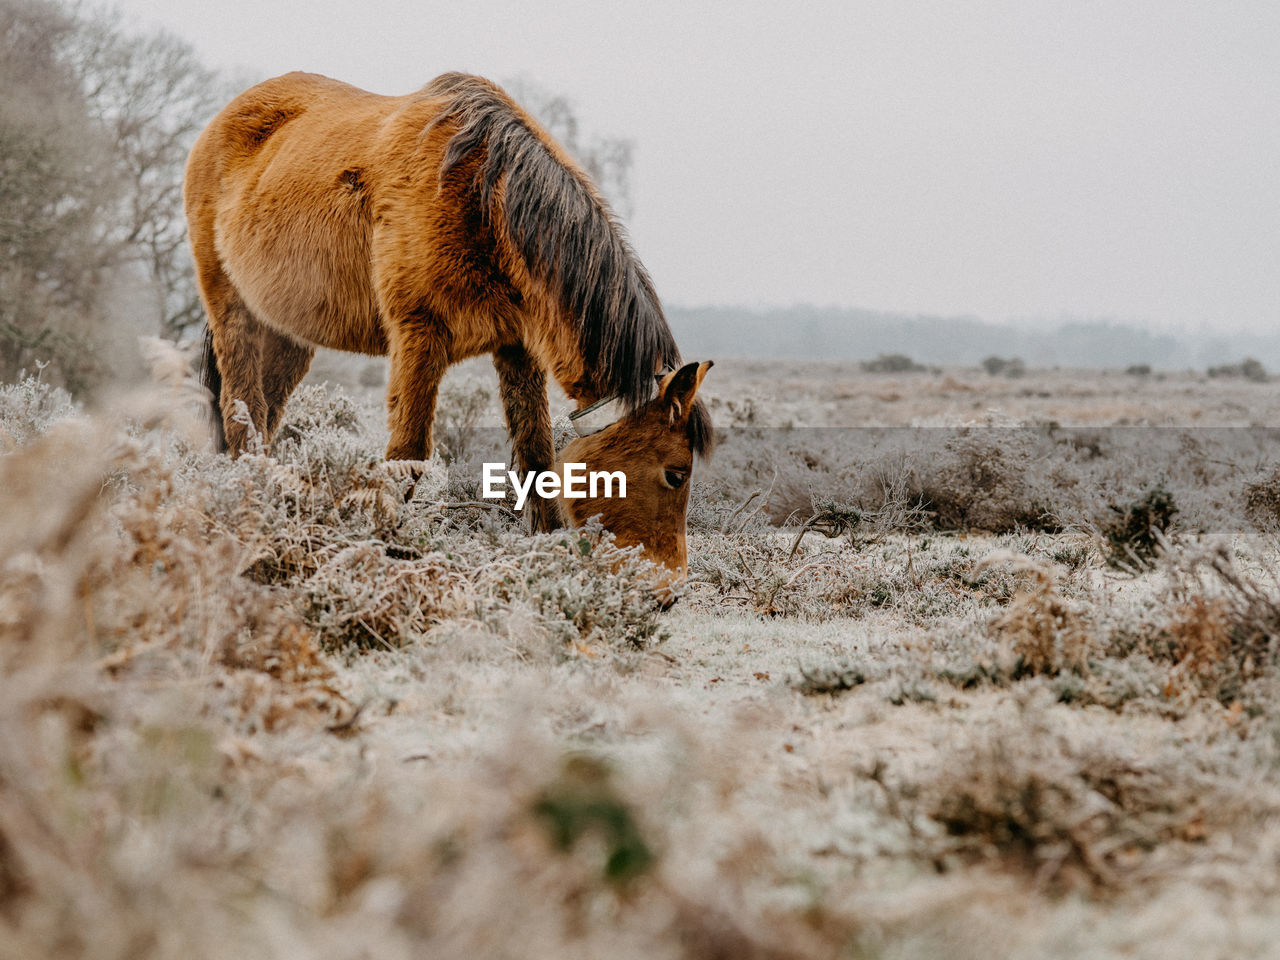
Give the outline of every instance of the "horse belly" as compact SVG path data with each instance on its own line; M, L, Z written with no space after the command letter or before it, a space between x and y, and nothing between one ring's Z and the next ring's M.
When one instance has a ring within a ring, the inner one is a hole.
M387 347L370 278L370 228L361 197L336 175L325 188L317 188L314 177L270 177L270 169L256 182L230 194L218 213L216 246L226 272L251 311L260 322L293 339L328 348L370 354L385 354Z

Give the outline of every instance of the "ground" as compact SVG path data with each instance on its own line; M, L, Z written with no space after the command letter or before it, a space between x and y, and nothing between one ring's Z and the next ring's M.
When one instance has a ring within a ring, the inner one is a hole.
M884 374L817 365L719 361L704 387L724 442L697 474L690 516L690 582L671 611L656 609L636 558L617 551L599 529L530 537L502 511L472 508L480 459L501 446L490 375L477 365L450 375L439 416L445 456L418 474L381 463L380 367L323 360L293 402L281 441L234 463L203 450L196 394L161 350L157 390L88 414L36 381L0 388L0 558L0 956L27 957L990 957L1265 957L1277 953L1280 588L1271 572L1280 502L1275 385L1178 373L1039 371L1009 379L970 369Z

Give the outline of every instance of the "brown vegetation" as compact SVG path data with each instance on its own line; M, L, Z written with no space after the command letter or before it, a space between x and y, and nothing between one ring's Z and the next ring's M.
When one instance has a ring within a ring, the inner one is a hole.
M1107 471L1119 445L1064 445L1035 432L999 449L1002 472L970 470L998 434L938 435L937 461L887 458L866 468L872 501L852 505L838 488L780 529L766 506L713 476L699 482L690 509L690 581L672 612L657 611L638 560L596 530L528 536L507 509L473 506L473 458L489 455L479 434L463 459L410 472L383 464L377 403L304 386L274 446L231 461L203 452L187 388L109 415L87 416L56 390L31 381L0 389L0 482L7 498L0 547L0 954L59 957L285 956L305 950L332 957L444 955L809 957L841 954L1062 956L1127 950L1137 928L1155 931L1138 956L1264 955L1275 938L1270 916L1279 796L1273 786L1280 592L1267 570L1266 542L1203 540L1194 527L1218 509L1186 492L1206 457L1160 463L1181 507L1150 569L1114 571L1099 526L975 535L915 505L911 478L936 471L1025 513L1045 471L1077 471L1071 497L1125 504L1155 483L1150 473L1119 486ZM839 448L827 446L815 479L840 484ZM1242 490L1240 472L1209 481Z

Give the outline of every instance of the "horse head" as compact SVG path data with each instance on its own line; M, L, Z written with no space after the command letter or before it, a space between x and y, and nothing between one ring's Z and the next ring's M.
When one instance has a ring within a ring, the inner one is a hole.
M585 496L567 497L563 484L558 504L562 520L574 527L597 515L619 546L641 545L645 556L660 568L657 579L660 594L687 575L686 516L695 453L701 453L706 439L697 432L708 430L705 411L695 398L705 376L713 364L709 362L690 363L662 377L655 397L623 418L596 433L574 439L561 450L555 470L563 476L566 464L585 464L586 471L625 475L625 496L617 496L618 489L590 487Z

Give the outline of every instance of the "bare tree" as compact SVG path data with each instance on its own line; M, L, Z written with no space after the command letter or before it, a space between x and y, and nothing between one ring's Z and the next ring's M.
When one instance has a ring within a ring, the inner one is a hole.
M99 309L106 269L113 265L114 253L103 241L101 225L113 200L112 179L103 158L104 145L86 105L66 49L77 28L74 20L57 6L37 0L0 0L0 86L7 92L0 100L0 289L0 373L7 377L40 361L53 362L62 380L76 389L93 379L92 335L103 319Z
M202 65L189 44L167 33L121 34L104 14L98 14L80 23L74 50L80 82L89 109L112 143L111 160L120 190L113 220L113 238L125 248L129 261L142 265L151 282L161 334L178 340L202 321L202 310L193 279L181 198L183 171L189 149L203 127L228 95L216 74Z
M201 65L188 45L166 33L123 33L107 15L64 6L53 0L0 0L0 187L0 376L8 378L38 362L52 363L54 375L74 389L84 389L103 374L103 345L113 340L113 313L119 313L119 290L130 289L133 327L175 338L198 326L202 315L193 280L181 202L183 166L191 142L225 96L216 76Z

